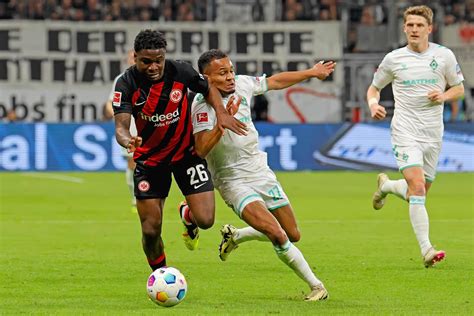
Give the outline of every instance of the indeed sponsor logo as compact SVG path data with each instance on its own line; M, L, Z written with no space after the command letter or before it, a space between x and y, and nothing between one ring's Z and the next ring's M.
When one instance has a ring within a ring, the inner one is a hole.
M405 85L409 86L413 85L422 84L426 84L431 85L436 84L438 83L438 79L434 79L436 78L432 79L423 79L407 80L403 80L402 84Z
M140 112L140 118L146 121L156 123L155 126L158 127L162 126L169 125L178 121L180 116L179 109L177 109L173 112L172 112L165 114L155 114L151 116L146 115L142 112Z

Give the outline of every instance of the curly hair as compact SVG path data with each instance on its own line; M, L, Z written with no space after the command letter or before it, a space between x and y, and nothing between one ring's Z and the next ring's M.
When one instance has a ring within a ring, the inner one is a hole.
M162 48L166 49L167 43L164 34L160 32L151 29L147 29L139 32L134 41L134 47L135 53L145 49L162 49Z
M220 59L228 57L228 55L222 51L218 49L212 49L205 52L199 57L198 64L198 68L200 73L203 73L205 68L214 60L216 59Z

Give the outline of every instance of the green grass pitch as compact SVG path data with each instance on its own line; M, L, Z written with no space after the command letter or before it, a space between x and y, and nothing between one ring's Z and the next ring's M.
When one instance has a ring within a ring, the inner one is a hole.
M240 228L244 225L218 196L216 222L212 229L202 232L199 250L188 252L181 239L181 228L176 207L182 196L174 185L166 202L163 229L168 265L178 267L187 278L189 291L184 301L178 306L168 309L157 306L147 299L145 285L150 271L142 251L138 216L130 211L128 193L122 173L0 173L0 315L32 314L53 315L150 315L156 313L171 315L234 315L277 314L282 315L373 314L448 314L452 315L473 314L474 225L473 220L474 174L439 174L427 200L432 244L447 251L447 259L432 269L424 269L418 246L409 221L407 204L391 195L382 211L374 211L371 207L371 196L375 188L376 173L330 172L279 173L278 177L289 197L295 210L302 237L297 244L316 273L324 282L330 293L329 300L321 302L305 302L301 300L308 289L304 283L278 259L269 243L255 241L243 244L224 262L219 261L217 249L220 240L219 227L229 222Z

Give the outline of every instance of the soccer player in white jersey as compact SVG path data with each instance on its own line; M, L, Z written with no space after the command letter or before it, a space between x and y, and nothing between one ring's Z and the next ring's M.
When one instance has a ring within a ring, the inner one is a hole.
M134 186L133 173L136 165L133 159L133 152L128 153L126 148L122 148L122 155L127 161L127 166L125 171L125 175L126 183L128 187L130 193L131 199L131 205L132 212L136 213L136 199L134 193ZM113 103L115 88L116 84L122 73L116 77L113 84L107 100L105 106L106 117L113 118L114 115L112 103ZM134 56L134 51L130 50L127 54L126 62L129 67L135 65ZM130 126L130 134L136 137L137 132L133 116L132 115Z
M429 35L432 31L433 12L428 6L412 6L404 11L404 31L409 45L388 53L381 63L367 92L367 98L372 118L378 120L384 119L386 115L384 107L379 104L380 90L391 82L395 101L395 110L391 125L391 140L396 161L404 179L390 180L385 173L378 174L378 187L373 196L373 207L378 210L384 206L386 195L391 193L409 202L409 214L413 229L419 244L425 267L430 267L445 258L445 251L434 249L429 238L429 221L425 203L427 193L435 177L439 154L441 149L443 130L443 103L447 100L456 99L464 94L463 76L452 50L429 41Z
M254 240L271 241L278 257L311 287L311 291L305 299L311 301L322 300L328 297L328 293L323 284L314 274L299 249L291 243L300 240L300 235L292 208L287 197L275 175L268 167L266 153L258 150L258 134L252 122L250 104L252 96L264 93L269 90L283 89L300 82L312 78L324 79L334 71L335 63L331 62L315 64L312 68L302 71L284 72L268 77L235 76L232 63L227 55L219 50L213 49L202 54L198 62L199 69L222 94L224 104L228 104L228 112L248 126L248 134L244 136L233 135L216 126L216 113L206 102L200 94L196 95L192 107L193 129L195 140L195 150L199 156L206 157L215 185L226 202L250 227L238 229L230 225L224 225L221 230L223 238L219 248L221 260L226 260L230 252L243 242Z

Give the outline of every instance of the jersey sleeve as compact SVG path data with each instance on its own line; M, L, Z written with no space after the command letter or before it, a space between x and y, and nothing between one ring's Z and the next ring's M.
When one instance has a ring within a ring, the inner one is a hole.
M379 66L374 75L373 82L372 80L372 85L376 87L377 89L381 90L391 82L392 82L394 78L391 65L392 64L391 59L391 54L387 54L382 61Z
M450 87L458 85L464 81L464 78L459 64L458 63L454 54L451 50L447 49L446 71L445 75L447 83Z
M110 92L107 100L108 101L112 102L113 100L115 89L115 87L119 78L120 78L122 74L121 74L116 77L115 78Z
M191 111L193 127L193 134L206 130L212 130L216 124L217 118L214 110L211 106L207 104L202 94L197 94L194 99L192 105L192 111Z
M117 78L113 91L112 96L112 106L115 114L122 113L132 113L132 102L131 100L133 92L128 84L124 78L124 75L122 75Z
M248 77L250 81L250 85L252 90L252 95L259 95L263 94L268 91L268 88L266 75L262 75L264 76L256 77Z
M197 93L199 93L205 96L207 96L207 95L209 91L209 86L207 81L202 74L198 73L189 63L181 61L177 62L179 63L185 73L186 79L187 77L187 82L190 89L191 90Z

